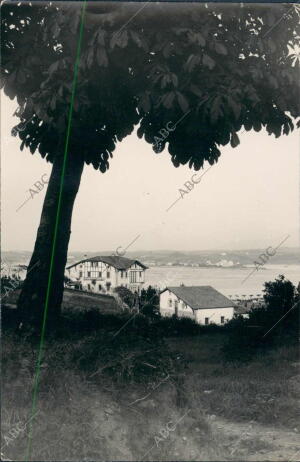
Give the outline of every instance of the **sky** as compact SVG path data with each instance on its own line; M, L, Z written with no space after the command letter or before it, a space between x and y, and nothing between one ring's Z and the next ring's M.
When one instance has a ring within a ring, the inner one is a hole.
M300 175L299 148L299 131L295 130L291 135L276 139L265 132L245 132L240 135L241 144L237 148L222 147L218 163L211 167L207 162L194 179L207 172L189 193L183 194L178 190L187 190L184 185L196 173L185 165L175 169L167 150L160 154L155 154L151 146L134 133L118 144L110 163L110 169L104 174L90 166L85 166L79 191L74 208L69 251L113 251L120 246L124 248L131 244L130 250L203 250L263 248L277 244L287 236L284 246L295 247L300 245L299 216ZM1 93L1 157L2 250L33 250L45 192L45 188L31 198L29 190L38 181L50 175L51 167L38 153L33 155L25 148L21 153L19 140L10 135L11 129L19 120L12 116L18 106ZM179 198L177 202L169 208Z

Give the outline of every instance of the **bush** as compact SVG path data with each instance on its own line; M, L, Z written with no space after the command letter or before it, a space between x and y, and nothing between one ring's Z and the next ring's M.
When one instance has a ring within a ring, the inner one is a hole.
M12 291L17 289L21 287L22 283L22 281L16 277L3 276L2 278L1 276L1 294L5 296L6 295L7 295Z
M154 327L160 331L162 336L170 336L177 335L181 336L188 335L195 335L200 333L202 326L198 325L193 319L189 318L179 318L175 316L170 317L165 317L161 318L154 323Z
M245 319L240 316L235 318L228 323L226 327L229 332L228 339L223 348L224 356L230 360L245 360L250 359L256 354L261 351L271 347L296 343L299 336L299 292L291 282L287 280L281 275L274 281L265 282L264 297L264 306L251 310L249 314L249 318Z
M150 285L147 289L148 290L142 289L140 296L140 300L141 306L143 306L149 304L159 307L159 294L158 290L157 290Z
M130 309L134 307L136 303L136 295L126 287L119 286L115 288L114 291L121 299Z
M261 326L249 325L248 320L241 316L237 316L227 323L226 328L228 335L226 340L222 348L223 353L226 360L232 360L234 361L239 360L243 361L250 360L258 350L258 348L263 346L263 330Z
M141 311L144 315L149 317L153 319L156 319L161 317L160 311L158 306L150 303L146 303L145 305L141 307Z

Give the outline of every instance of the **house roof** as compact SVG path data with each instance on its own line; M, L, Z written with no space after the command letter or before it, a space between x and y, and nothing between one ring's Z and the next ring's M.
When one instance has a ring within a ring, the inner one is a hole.
M168 290L174 293L177 297L183 301L193 309L207 309L220 308L233 307L234 303L211 286L182 286L176 287L168 287L161 292L162 293Z
M137 264L141 266L143 269L147 269L147 267L137 260L130 259L125 257L117 256L94 256L96 257L91 257L77 262L67 267L67 269L69 269L81 263L88 262L102 262L114 267L119 270L126 270L132 266L133 264Z

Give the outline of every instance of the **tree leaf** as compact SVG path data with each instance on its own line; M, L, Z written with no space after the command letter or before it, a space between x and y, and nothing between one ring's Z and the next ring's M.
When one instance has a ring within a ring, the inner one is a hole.
M187 112L189 108L189 105L187 100L183 94L179 92L176 92L177 96L177 98L179 105L181 108L183 112Z
M206 42L205 38L200 34L202 33L198 33L196 34L195 34L197 39L197 43L202 47L204 47L206 43Z
M178 86L178 76L177 78L176 74L172 73L171 76L172 82L175 88L176 87Z
M134 43L140 48L142 47L142 41L139 35L134 31L130 31L130 34Z
M202 59L203 65L207 66L211 71L215 66L215 61L210 57L206 54L204 54Z
M149 95L149 93L145 92L140 99L139 104L139 108L140 108L146 113L150 111L151 107L151 101Z
M89 49L87 57L87 66L88 68L92 67L94 59L94 48L91 46Z
M270 75L269 78L269 80L272 85L275 89L278 89L279 87L277 80L273 75Z
M238 136L234 131L231 135L231 138L230 143L233 148L234 148L240 144L240 141Z
M220 117L221 118L224 115L222 107L221 98L220 96L216 96L213 101L210 108L210 118L212 123L216 123Z
M197 96L201 98L203 94L202 92L196 85L192 84L191 83L190 88L191 92L195 94Z
M171 91L169 92L163 96L162 101L163 106L169 109L171 108L175 98L175 92Z
M236 102L231 96L228 96L228 102L234 114L236 120L238 120L240 116L241 112L241 104Z
M228 54L227 49L222 43L218 42L216 42L215 45L215 49L218 54L226 55Z
M188 71L188 72L192 72L194 70L195 66L199 64L200 62L200 56L192 54L191 54L188 59L184 65L184 69Z
M97 51L97 61L99 65L99 66L103 67L107 67L108 63L108 60L106 52L104 48L98 48Z
M106 45L105 44L105 39L106 31L104 30L99 30L97 33L97 43L102 46Z
M120 32L113 33L110 43L110 48L113 49L116 45L120 47L121 48L125 48L128 42L128 35L127 30L124 30Z

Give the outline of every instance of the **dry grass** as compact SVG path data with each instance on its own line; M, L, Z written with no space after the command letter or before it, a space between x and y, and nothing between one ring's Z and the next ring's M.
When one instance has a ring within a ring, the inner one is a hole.
M250 421L281 427L293 428L298 426L299 418L297 411L299 396L299 370L297 366L299 358L298 346L282 347L258 356L252 361L245 363L230 363L222 361L221 349L225 336L216 334L194 338L170 340L169 344L172 350L181 356L186 365L184 381L184 388L194 406L200 407L210 414L215 414L237 422Z

